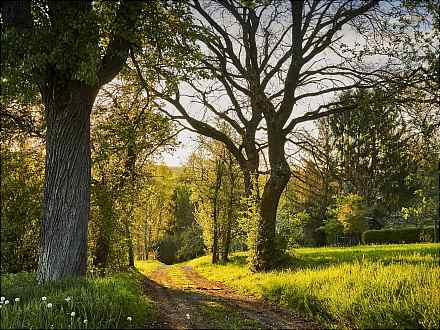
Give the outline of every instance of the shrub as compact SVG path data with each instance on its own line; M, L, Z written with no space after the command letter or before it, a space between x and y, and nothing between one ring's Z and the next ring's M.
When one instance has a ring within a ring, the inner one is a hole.
M280 216L277 220L278 220L277 227L277 232L281 245L288 249L296 247L299 245L304 245L304 226L310 222L311 217L306 211L302 211L297 213L293 215Z
M336 200L336 207L329 210L334 217L343 227L343 232L345 235L354 236L360 241L361 235L364 231L368 229L368 224L366 220L367 210L362 197L356 194L349 194L337 197Z
M1 187L0 191L1 197L0 201L1 207L1 273L14 273L24 271L32 271L37 269L41 204L41 194L43 182L44 164L44 159L39 149L33 149L22 146L20 151L11 151L2 145L0 156L2 162L1 171Z
M155 252L158 260L166 264L172 264L176 262L177 261L177 257L178 245L175 237L173 236L168 236L170 235L166 236L156 244Z
M183 261L195 258L200 256L204 254L204 246L203 241L202 232L199 226L191 226L183 232L180 236L180 246L177 253L177 257L178 261Z
M434 233L434 226L421 228L419 227L411 227L396 229L392 229L370 230L365 231L362 236L362 242L366 244L377 243L411 243L424 242L431 241Z
M330 219L332 220L327 221L325 225L324 224L324 229L326 241L327 244L333 244L337 242L338 237L342 236L343 234L344 227L343 226L340 222L335 219Z

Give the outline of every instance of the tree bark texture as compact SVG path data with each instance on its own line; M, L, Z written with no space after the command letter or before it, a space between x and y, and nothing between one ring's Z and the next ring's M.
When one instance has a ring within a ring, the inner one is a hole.
M90 151L90 115L97 90L85 87L78 82L70 81L46 88L42 93L46 111L47 127L45 179L44 188L44 205L42 223L38 277L40 282L57 280L64 277L85 275L87 267L87 234L90 205L91 156Z
M276 239L275 235L277 210L280 198L282 193L286 187L290 178L291 174L290 168L285 158L284 149L285 138L277 132L281 131L269 126L269 158L271 169L269 179L265 185L263 193L261 197L260 210L260 214L257 225L256 232L256 240L250 266L251 271L266 271L271 269L275 266L279 252L276 245Z

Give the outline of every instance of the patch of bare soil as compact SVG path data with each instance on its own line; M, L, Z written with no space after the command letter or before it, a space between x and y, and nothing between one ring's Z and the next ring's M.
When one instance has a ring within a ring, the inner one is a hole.
M184 282L192 283L181 288L175 284L167 273L168 266L163 266L151 274L145 281L145 292L156 304L156 309L158 313L158 321L146 324L146 328L163 329L220 329L243 328L252 329L256 328L271 329L318 329L318 325L289 310L251 296L242 295L237 293L220 282L211 281L203 277L191 267L182 267L182 276L186 278Z

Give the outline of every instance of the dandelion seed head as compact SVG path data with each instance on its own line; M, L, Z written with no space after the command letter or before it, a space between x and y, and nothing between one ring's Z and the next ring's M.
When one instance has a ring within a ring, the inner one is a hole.
M72 312L70 313L71 317L73 317L77 314L74 312Z
M48 303L47 306L47 308L52 308L53 306L53 304L52 303Z

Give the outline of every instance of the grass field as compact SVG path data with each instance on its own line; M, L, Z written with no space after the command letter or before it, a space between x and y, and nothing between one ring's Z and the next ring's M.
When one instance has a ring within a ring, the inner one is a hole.
M284 270L265 273L253 274L247 268L245 254L232 255L231 262L225 265L211 265L209 256L199 258L186 263L193 266L207 278L221 281L243 292L255 294L294 309L299 310L322 323L325 327L368 328L440 328L440 287L439 244L408 244L406 245L377 245L340 248L304 248L292 250L289 262Z
M117 274L100 278L71 279L41 286L37 284L35 274L31 273L7 274L1 276L1 329L89 329L103 329L114 328L119 329L142 328L146 320L153 317L153 310L152 303L144 296L141 283L143 276L136 272Z

